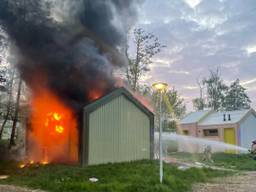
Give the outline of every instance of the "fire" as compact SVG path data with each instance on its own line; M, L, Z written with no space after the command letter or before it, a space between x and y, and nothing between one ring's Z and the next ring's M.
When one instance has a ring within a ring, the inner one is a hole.
M25 167L26 165L22 163L22 164L19 165L19 169L20 167L21 169Z
M143 105L149 110L152 112L154 112L154 109L150 102L150 100L140 94L141 93L134 92L133 95L136 99L140 101L142 105Z
M56 132L61 134L62 132L63 134L64 128L62 126L58 125L57 126L56 124L55 129Z
M42 161L41 163L42 165L46 165L50 163L47 161Z
M103 94L102 91L101 91L97 89L92 89L89 94L89 97L90 101L94 101L100 98L100 96L101 98Z
M53 113L53 116L56 121L60 121L62 117L61 114L57 113Z
M39 167L40 165L43 166L48 164L50 163L46 160L42 160L41 162L36 162L33 160L25 160L25 161L20 163L18 166L20 169L31 167Z
M78 138L76 118L72 109L67 106L56 96L48 90L42 90L34 95L31 105L32 105L32 110L30 126L31 128L28 134L28 143L29 159L33 159L33 163L35 162L39 162L44 165L53 162L74 162L74 163L78 161Z
M62 118L63 117L62 114L55 112L51 112L47 114L47 117L45 122L45 126L48 127L50 126L56 130L54 131L58 134L62 134L64 131L63 123Z

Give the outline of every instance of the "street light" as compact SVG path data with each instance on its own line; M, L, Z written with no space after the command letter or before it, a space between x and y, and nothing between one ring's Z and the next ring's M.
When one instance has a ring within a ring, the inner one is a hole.
M160 97L159 106L159 160L160 168L159 173L160 179L160 183L162 183L163 177L163 161L162 156L163 158L162 141L162 101L163 93L167 90L168 86L168 84L163 82L159 82L155 83L151 86L158 92L159 92Z

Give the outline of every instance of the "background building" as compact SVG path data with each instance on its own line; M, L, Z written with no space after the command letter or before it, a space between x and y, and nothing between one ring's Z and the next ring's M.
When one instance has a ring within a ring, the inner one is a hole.
M207 110L209 111L201 111L193 112L189 114L183 119L181 121L179 125L179 132L184 133L182 134L213 140L222 141L226 143L240 146L249 149L253 140L256 140L256 113L252 108L247 110L235 111L230 111L218 112ZM202 152L204 146L191 145L187 146L186 144L179 144L179 151L198 152Z

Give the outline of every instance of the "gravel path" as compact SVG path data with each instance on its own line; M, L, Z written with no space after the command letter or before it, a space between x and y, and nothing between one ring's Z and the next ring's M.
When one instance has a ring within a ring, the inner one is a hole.
M0 192L43 192L45 191L38 190L34 190L20 187L8 185L0 185Z
M216 179L211 183L196 184L193 188L193 192L256 192L256 172L244 172L243 173L239 173L239 174L234 176L223 178L218 178Z

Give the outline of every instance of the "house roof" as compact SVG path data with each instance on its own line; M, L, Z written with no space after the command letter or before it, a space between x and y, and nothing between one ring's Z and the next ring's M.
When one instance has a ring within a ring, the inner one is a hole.
M134 97L132 93L125 88L123 87L119 88L117 88L108 94L104 96L90 104L84 107L84 111L87 113L89 113L95 110L101 106L108 103L109 102L117 97L121 95L125 96L127 99L137 106L140 110L146 114L151 117L154 117L154 113L150 110L137 99Z
M188 114L181 120L180 124L186 124L197 123L205 117L212 111L210 110L199 110L201 111L192 112Z
M239 123L249 112L253 111L252 109L248 109L246 110L228 111L226 111L214 112L210 114L201 121L200 120L199 125L215 125L232 124ZM229 122L228 118L228 115L230 115L231 119ZM226 121L224 121L224 113L226 116Z
M199 126L216 125L234 124L239 123L250 113L253 113L255 116L256 118L256 112L252 109L245 109L247 110L228 111L222 111L216 112L209 110L199 111L190 113L181 120L180 124L185 124L198 123ZM228 120L228 115L230 115L231 119L232 120ZM226 121L224 121L224 113L226 116Z

